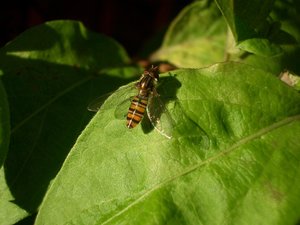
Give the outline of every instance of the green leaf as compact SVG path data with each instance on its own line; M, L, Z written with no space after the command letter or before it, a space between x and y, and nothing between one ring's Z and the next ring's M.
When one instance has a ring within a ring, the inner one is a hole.
M5 176L5 171L3 166L0 170L0 194L1 192L0 201L0 217L1 219L0 224L14 224L24 218L28 216L29 212L23 209L14 202L14 197L11 192L9 187L7 184Z
M278 44L286 44L286 38L288 35L288 43L296 43L294 38L280 30L278 23L260 22L257 20L256 15L250 15L249 12L256 11L258 4L260 8L261 3L257 2L253 3L238 1L232 1L229 5L228 1L216 1L217 5L210 1L196 1L184 9L174 20L166 33L162 47L152 55L152 60L167 61L179 67L203 67L217 62L233 60L247 63L270 72L279 74L283 69L290 68L285 61L286 56L283 53L283 48ZM230 26L231 23L238 23L239 17L235 16L240 12L235 12L234 10L242 8L244 4L251 7L245 16L245 23L250 20L249 24L239 26L235 25ZM266 19L267 12L269 12L272 4L269 2L264 5L264 9L259 10L260 15L257 17ZM252 31L246 32L242 29L248 29ZM231 28L231 31L227 30L227 26ZM279 36L285 40L278 40ZM220 9L223 14L221 18ZM242 39L238 37L245 35Z
M247 52L253 53L259 56L262 56L269 57L278 55L282 53L282 49L278 46L276 44L272 44L268 39L262 39L252 38L254 39L249 39L240 43L237 47Z
M296 38L296 43L285 43L289 39L285 38L282 47L285 52L284 58L283 56L281 64L285 65L284 66L281 71L287 69L296 73L300 75L300 66L299 62L300 54L300 22L299 18L300 10L300 1L276 1L271 15L274 20L280 21L281 25L281 30L286 33L290 34L295 40ZM280 38L283 39L284 37Z
M281 29L287 33L292 35L297 41L299 44L300 40L300 22L299 18L300 6L300 2L298 1L289 1L291 2L286 1L276 0L273 9L271 13L271 16L273 19L281 22ZM284 40L288 40L287 38Z
M98 96L113 90L129 80L139 71L135 68L125 67L129 60L125 51L120 45L108 37L88 31L81 23L73 21L52 21L28 30L0 50L0 68L4 84L6 89L11 111L11 135L10 148L2 172L0 185L2 189L0 201L1 208L0 221L6 224L12 224L30 214L35 213L44 196L50 182L56 175L78 136L94 114L87 111L87 107L90 101ZM13 209L1 211L5 209Z
M7 153L8 149L9 139L10 129L9 114L7 98L5 91L2 84L2 82L0 79L0 168L1 168Z
M225 22L221 16L220 13L215 4L209 4L209 1L197 1L186 7L176 18L172 23L167 31L161 48L152 55L152 60L159 60L163 61L165 60L179 67L197 67L206 66L215 62L224 60L225 56L224 56L226 45L227 28Z
M236 37L237 45L234 49L239 48L244 51L235 54L231 54L229 59L240 61L268 71L275 74L280 74L282 71L287 69L296 73L299 73L300 69L300 65L296 62L299 57L300 23L298 17L300 12L299 3L296 1L290 1L290 2L278 0L271 6L270 1L249 1L241 3L242 1L234 1L237 9L240 4L248 11L248 16L246 12L244 17L248 17L245 27L250 26L253 22L253 27L256 34L251 36L251 35L240 39ZM233 20L239 19L233 16L238 14L243 11L238 10L235 14L234 12L229 10L226 15L224 13L225 18L229 17ZM267 12L267 8L273 6L267 18L262 19ZM253 8L257 13L252 14ZM242 25L240 34L244 28ZM224 6L225 7L224 11L229 9ZM264 11L262 14L260 10ZM261 7L260 4L264 4ZM258 7L262 9L257 9Z
M278 28L278 23L267 20L267 16L268 17L273 7L274 0L261 1L259 0L250 1L244 0L216 0L217 5L218 5L230 28L238 47L247 52L253 53L262 56L275 56L283 53L282 48L274 41L278 39L278 36L282 36L283 32Z
M62 168L49 189L38 214L36 224L186 224L248 224L293 225L300 219L300 173L299 163L300 155L298 138L300 134L300 94L270 74L247 65L236 63L224 63L201 69L185 69L173 71L171 76L162 76L163 82L159 93L163 94L176 95L177 101L169 101L168 108L176 123L172 140L167 139L154 130L143 131L143 125L131 130L125 128L125 121L114 118L114 110L118 103L123 100L118 91L108 99L77 140Z
M227 22L230 28L237 43L253 37L257 36L257 29L263 24L270 12L274 4L274 0L264 0L266 1L254 0L250 1L244 0L215 0L216 3L221 11Z

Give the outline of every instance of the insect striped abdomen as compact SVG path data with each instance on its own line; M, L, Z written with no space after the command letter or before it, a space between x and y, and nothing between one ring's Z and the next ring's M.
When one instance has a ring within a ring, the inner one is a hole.
M148 97L144 97L142 98L138 96L135 96L131 103L130 107L128 111L127 118L127 127L129 128L133 128L141 122L139 121L141 121L146 109L148 101Z

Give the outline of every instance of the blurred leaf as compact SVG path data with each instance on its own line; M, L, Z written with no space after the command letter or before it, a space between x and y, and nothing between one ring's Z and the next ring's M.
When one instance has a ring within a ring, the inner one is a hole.
M280 28L285 32L292 35L297 41L299 44L300 40L300 20L299 16L300 8L300 2L297 0L283 1L285 0L276 0L273 9L270 16L271 16L273 20L280 21Z
M241 49L250 53L253 53L259 56L264 56L269 57L278 55L282 53L282 51L280 47L276 45L271 43L268 39L260 39L252 38L254 39L249 39L240 43L238 46Z
M300 16L299 18L300 10L300 2L296 0L292 0L288 1L281 0L275 2L274 8L270 16L275 20L280 21L282 31L292 36L296 41L296 43L286 43L287 38L285 38L285 41L282 46L284 50L285 54L282 58L282 62L280 63L284 65L283 70L287 69L296 73L300 75L300 66L299 62L300 54Z
M0 221L6 224L12 224L30 214L35 212L43 198L50 182L56 175L78 136L94 114L87 111L87 106L91 100L100 95L115 89L123 83L127 83L130 78L127 74L131 72L131 78L139 71L135 68L124 67L130 61L123 48L117 43L108 37L88 31L81 23L72 21L52 21L28 30L4 47L0 53L0 69L9 100L11 115L11 136L10 147L1 176L1 196L0 201L1 209L6 208L0 215Z
M179 67L197 67L206 66L215 62L224 60L225 56L226 42L227 28L225 22L221 16L220 13L215 4L212 4L207 1L197 1L182 10L181 12L172 23L167 31L161 48L152 55L152 60L167 61Z
M123 99L117 92L109 98L78 139L58 175L49 189L38 214L36 224L172 224L230 224L235 225L254 224L291 225L300 220L300 173L299 165L300 155L298 138L300 134L300 94L270 74L247 65L236 63L224 63L201 69L185 69L174 71L170 77L162 77L163 83L160 93L168 93L173 97L177 96L177 101L170 101L168 107L176 122L173 138L169 140L155 131L143 132L142 125L130 131L125 126L125 121L114 118L114 106Z
M243 54L243 61L273 73L279 74L283 69L288 69L299 73L300 69L300 65L296 61L300 55L299 47L300 33L300 22L299 15L300 11L299 2L293 0L289 1L279 0L273 1L275 0L261 1L257 0L253 1L239 0L216 0L216 1L230 28L233 34L237 47L247 52L250 57L246 57ZM236 57L231 55L230 59L236 60Z
M258 12L262 13L250 23L242 26L230 26L230 22L235 23L236 15L234 10L247 6L252 7L249 12L256 11L258 2L252 3L247 3L240 1L222 1L217 1L218 9L214 3L210 1L196 1L182 10L182 11L173 22L167 32L162 47L152 55L152 60L167 61L179 67L201 67L210 65L217 62L233 60L247 63L278 75L284 69L289 69L288 62L280 44L288 44L295 43L295 39L287 33L281 30L278 22L270 22L266 20L267 14L271 9L267 8L272 6L271 1L264 3L265 8ZM244 35L243 30L248 26L251 31L249 34L237 41L237 33L232 28L240 29L238 32ZM245 16L245 21L250 20L257 15L251 15L248 12ZM227 28L224 17L231 30L230 32ZM264 21L259 21L257 18L264 18ZM224 18L220 15L220 9L223 14ZM251 26L255 27L252 30Z
M270 30L271 24L268 23L267 18L272 9L275 0L260 1L260 0L249 1L245 0L216 0L217 5L218 5L230 28L238 47L247 52L254 53L261 56L274 56L283 52L279 45L272 43L267 39L271 34L265 32Z
M226 20L230 28L237 43L253 37L257 36L256 29L265 21L271 10L273 6L274 0L267 0L263 1L259 0L254 0L250 1L246 0L215 0L222 13Z

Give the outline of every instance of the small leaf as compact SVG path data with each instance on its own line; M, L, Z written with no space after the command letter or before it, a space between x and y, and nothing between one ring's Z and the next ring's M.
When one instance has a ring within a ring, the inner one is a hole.
M267 39L262 39L254 38L252 39L248 39L239 43L237 47L247 52L257 54L255 55L266 57L276 56L277 55L282 54L282 50L279 45L273 44Z
M257 36L257 32L256 29L265 21L271 10L273 6L274 0L268 0L264 1L256 0L251 1L243 0L215 0L218 6L225 18L230 28L237 43L248 39Z
M297 138L300 134L300 94L272 75L247 65L235 63L223 63L203 69L185 69L174 71L162 88L165 93L173 91L171 95L176 94L177 101L168 103L168 107L176 123L173 138L169 140L154 130L144 134L141 126L131 130L125 128L125 121L116 119L113 114L114 110L111 106L115 105L123 99L117 92L108 99L80 136L47 194L38 214L36 224L207 224L230 224L234 225L253 224L291 225L299 221L300 209L300 194L299 151L300 143Z
M198 67L205 66L224 59L224 54L226 46L226 42L227 28L225 22L221 16L215 4L210 4L206 1L197 1L186 7L174 20L166 33L162 47L152 55L152 60L165 60L179 67Z
M262 1L256 0L252 1L238 0L215 0L225 18L230 28L238 47L243 50L249 53L253 53L259 56L269 57L273 57L283 53L282 49L279 45L280 39L284 33L285 38L288 37L290 41L295 39L286 33L280 30L280 25L278 22L274 22L270 19L269 15L273 7L274 0Z

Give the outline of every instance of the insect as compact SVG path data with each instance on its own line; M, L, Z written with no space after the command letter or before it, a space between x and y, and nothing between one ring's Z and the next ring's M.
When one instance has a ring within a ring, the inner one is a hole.
M131 102L127 113L126 122L126 126L130 129L134 128L141 122L143 117L146 113L150 121L154 127L156 129L163 135L168 138L171 138L171 134L173 125L173 121L169 113L156 90L157 83L159 79L158 68L153 66L149 70L145 70L138 81L134 85L126 86L117 90L115 93L120 92L124 93L128 92L133 89L138 92L134 97L130 96ZM100 107L103 102L103 98L100 97L91 103L87 108L91 111L98 111ZM129 102L125 100L119 105Z

